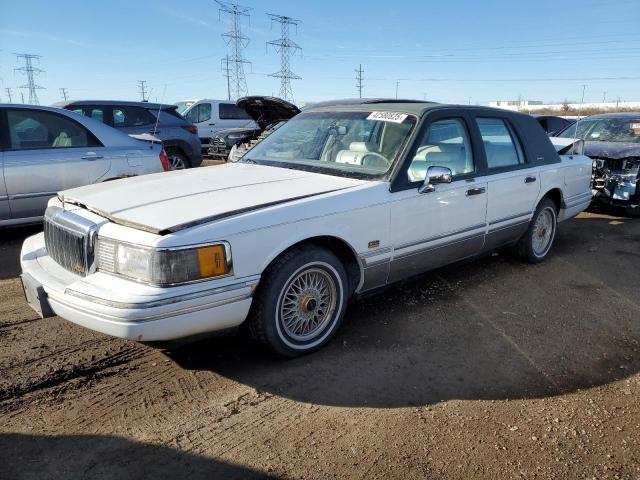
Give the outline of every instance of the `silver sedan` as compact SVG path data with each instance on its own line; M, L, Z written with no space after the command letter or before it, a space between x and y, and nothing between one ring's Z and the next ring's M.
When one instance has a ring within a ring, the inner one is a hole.
M48 200L59 191L79 186L132 176L160 172L168 169L168 161L161 145L133 138L96 120L63 109L26 105L0 104L0 227L41 222Z

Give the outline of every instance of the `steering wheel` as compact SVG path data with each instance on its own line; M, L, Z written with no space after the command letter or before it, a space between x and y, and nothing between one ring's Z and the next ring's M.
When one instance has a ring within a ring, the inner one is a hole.
M382 155L378 153L374 152L369 152L362 158L362 165L369 167L380 167L387 168L391 165L391 161Z

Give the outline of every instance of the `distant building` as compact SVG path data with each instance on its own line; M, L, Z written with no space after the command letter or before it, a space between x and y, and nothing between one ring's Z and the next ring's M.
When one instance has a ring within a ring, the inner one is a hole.
M492 107L499 108L516 111L529 109L533 106L543 105L543 101L525 100L520 99L518 100L503 100L493 101L489 102L489 106Z

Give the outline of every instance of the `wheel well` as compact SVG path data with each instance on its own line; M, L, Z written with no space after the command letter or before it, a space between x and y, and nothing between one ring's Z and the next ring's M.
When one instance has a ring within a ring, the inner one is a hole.
M187 158L187 155L183 148L179 147L181 146L174 145L170 145L165 147L166 152L168 153L172 151L173 151L182 155L186 157L184 158Z
M551 199L554 203L556 207L556 212L559 212L562 207L562 194L560 190L561 189L555 188L547 192L543 198L547 198Z
M350 292L354 292L361 280L361 269L355 253L351 247L343 240L336 237L328 236L319 236L303 240L289 247L274 258L267 268L281 256L292 249L300 247L304 245L313 245L324 248L331 251L343 262L349 281Z

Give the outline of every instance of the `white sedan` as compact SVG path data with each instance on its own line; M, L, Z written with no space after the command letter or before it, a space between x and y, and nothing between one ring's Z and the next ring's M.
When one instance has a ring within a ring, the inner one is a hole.
M509 245L527 262L540 262L548 255L554 240L557 222L571 218L590 204L591 159L581 155L559 155L535 120L526 115L494 109L415 102L365 101L357 103L321 105L305 110L247 153L239 163L135 178L61 192L46 211L44 233L26 239L21 253L22 277L28 302L43 316L58 315L80 325L115 336L142 341L164 341L237 327L246 321L253 337L281 356L295 356L318 349L332 338L342 321L350 297L462 259L478 256Z

